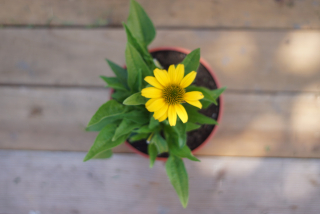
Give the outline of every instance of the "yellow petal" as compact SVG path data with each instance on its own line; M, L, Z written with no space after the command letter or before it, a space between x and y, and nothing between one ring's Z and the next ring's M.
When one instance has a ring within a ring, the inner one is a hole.
M164 88L158 81L155 77L151 76L148 76L143 79L151 85L159 89L163 89Z
M184 94L184 100L188 100L192 101L199 100L205 97L204 96L202 93L203 92L195 91L191 91L193 92L188 92Z
M185 109L181 104L177 104L176 106L175 104L175 109L177 114L183 123L186 123L188 120L188 115Z
M168 115L168 111L166 111L164 115L158 119L160 123L161 122L164 121L166 118L167 120Z
M202 105L200 101L197 101L185 100L186 102L201 109L202 107Z
M149 105L148 104L147 110L151 112L155 112L159 110L166 104L163 98L159 98L157 99Z
M145 105L148 110L148 107L156 100L160 98L154 98L149 100L148 100Z
M182 80L180 84L181 87L184 88L188 87L194 80L196 76L197 73L194 71L191 72L185 76Z
M182 80L184 76L185 69L184 64L178 64L176 70L176 76L175 83L179 84Z
M160 118L166 113L168 109L168 105L166 103L162 108L155 112L153 116L155 119L159 119Z
M170 79L168 74L167 71L158 69L157 67L154 71L154 75L157 80L161 85L166 86L170 83Z
M174 83L175 79L176 73L175 65L170 65L168 69L168 73L171 83Z
M159 89L152 87L148 87L141 90L141 95L147 98L160 98L162 95L162 91Z
M170 126L174 126L176 125L177 115L174 105L170 105L168 109L168 117Z

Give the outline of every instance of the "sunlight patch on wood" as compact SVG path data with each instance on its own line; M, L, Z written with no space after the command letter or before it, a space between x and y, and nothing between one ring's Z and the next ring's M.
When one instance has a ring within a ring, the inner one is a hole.
M319 72L320 60L319 61L320 38L320 34L312 32L307 33L305 32L301 33L293 32L294 33L289 33L284 37L282 42L279 48L277 56L280 64L282 67L283 72L291 73L302 76L308 76L317 72Z
M304 142L304 146L310 145L314 145L320 141L319 130L320 132L320 117L314 115L320 115L320 102L318 96L313 94L306 96L298 96L293 104L292 111L292 119L291 121L292 129L295 130L295 134L293 136L293 142ZM307 132L310 134L301 134Z

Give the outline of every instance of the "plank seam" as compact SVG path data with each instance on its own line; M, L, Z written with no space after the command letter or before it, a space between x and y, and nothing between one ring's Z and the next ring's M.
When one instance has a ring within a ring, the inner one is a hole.
M274 32L297 31L320 31L320 28L310 28L288 27L284 28L268 27L263 28L255 27L222 27L224 26L216 27L198 27L176 26L156 26L157 31L158 30L190 30L213 31L239 31L239 30L243 31L268 32ZM120 25L111 25L102 26L80 25L35 25L31 24L25 25L14 25L0 24L0 29L85 29L89 30L94 29L122 29L124 28Z
M103 89L107 89L107 87L90 85L60 85L40 84L29 84L9 83L0 83L0 88L39 88L60 89L86 89L93 90L98 89L102 90ZM319 95L320 91L281 91L263 90L265 91L259 90L253 90L233 89L228 89L224 92L230 94L250 94L271 95L296 95L300 94L311 95Z

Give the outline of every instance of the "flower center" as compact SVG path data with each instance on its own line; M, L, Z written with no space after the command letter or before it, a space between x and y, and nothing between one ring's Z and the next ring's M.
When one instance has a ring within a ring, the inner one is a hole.
M185 93L185 90L181 87L178 85L170 85L166 87L165 87L162 92L163 92L163 97L166 103L170 105L178 104L182 102L183 101L183 97Z

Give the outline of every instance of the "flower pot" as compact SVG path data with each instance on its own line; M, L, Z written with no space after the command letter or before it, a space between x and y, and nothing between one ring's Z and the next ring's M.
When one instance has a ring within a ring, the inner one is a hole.
M151 55L159 61L162 66L166 69L172 64L177 64L183 61L184 57L191 51L185 49L174 47L164 47L160 48L156 48L150 50ZM200 149L212 139L217 129L217 125L203 125L198 129L187 133L187 144L193 153ZM216 89L220 87L220 85L213 71L205 61L201 57L200 61L200 65L197 72L197 76L193 84L200 86L206 87L210 89ZM223 100L222 95L217 99L218 107L213 104L206 109L201 109L200 112L211 118L215 119L219 123L220 123L223 110ZM125 143L131 150L145 157L149 158L148 151L148 145L145 139L140 141L132 142L133 143L127 142ZM165 161L169 155L167 153L163 153L158 155L157 160Z

